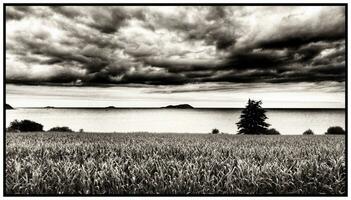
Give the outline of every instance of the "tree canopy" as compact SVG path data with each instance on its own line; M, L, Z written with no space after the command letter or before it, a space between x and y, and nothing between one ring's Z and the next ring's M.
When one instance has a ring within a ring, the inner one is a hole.
M21 120L23 121L14 120L14 121L10 123L10 125L7 129L7 131L13 132L11 131L20 132L30 132L39 131L43 131L43 125L33 121L29 120Z
M329 127L326 133L324 134L329 135L344 135L345 133L345 131L342 127L338 126L332 126L334 127Z

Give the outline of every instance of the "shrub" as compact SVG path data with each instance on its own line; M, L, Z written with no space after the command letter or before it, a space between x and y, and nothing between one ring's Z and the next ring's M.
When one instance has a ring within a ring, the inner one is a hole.
M266 135L280 135L280 132L273 128L270 128L272 129L268 129L266 132Z
M304 130L303 135L314 135L314 132L310 129L309 129L305 131Z
M218 134L219 132L219 130L215 128L216 129L212 129L212 134Z
M49 132L74 132L68 127L54 127L50 129Z
M84 131L84 129L80 129L79 132L79 133L83 133Z
M7 131L12 132L28 132L43 131L43 125L30 120L21 120L23 121L14 120L14 121L10 123L10 125L7 129Z
M324 134L333 135L343 135L345 134L345 130L342 130L344 129L338 126L334 126L336 127L329 127L326 133Z

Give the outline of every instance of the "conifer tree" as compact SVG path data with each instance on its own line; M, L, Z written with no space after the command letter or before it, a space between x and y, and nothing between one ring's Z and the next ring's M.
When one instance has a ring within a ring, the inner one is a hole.
M258 101L250 100L249 98L248 103L244 109L243 109L240 117L240 121L236 124L238 128L238 134L248 134L255 135L266 134L267 132L267 128L271 125L265 122L267 118L265 114L266 111L261 107L262 101Z

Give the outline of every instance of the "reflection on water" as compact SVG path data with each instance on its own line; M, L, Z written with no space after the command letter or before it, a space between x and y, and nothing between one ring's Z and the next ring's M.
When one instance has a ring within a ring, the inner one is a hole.
M67 126L76 131L82 128L84 131L99 132L166 132L189 133L209 133L214 127L225 133L237 133L236 121L238 122L241 110L239 109L188 109L184 110L174 109L17 109L15 110L6 110L6 127L15 119L21 120L28 119L35 121L44 125L44 129L47 130L55 126ZM282 134L301 134L308 129L312 129L315 134L323 134L331 126L340 126L345 128L345 110L267 110L268 123L269 123Z

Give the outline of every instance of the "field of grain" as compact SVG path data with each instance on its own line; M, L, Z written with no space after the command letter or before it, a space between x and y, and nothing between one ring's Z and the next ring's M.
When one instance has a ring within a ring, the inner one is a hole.
M126 194L185 194L245 194L249 195L260 194L323 194L346 195L345 136L261 136L227 135L175 134L137 134L63 133L6 133L6 175L5 189L6 194L113 194L117 195Z

